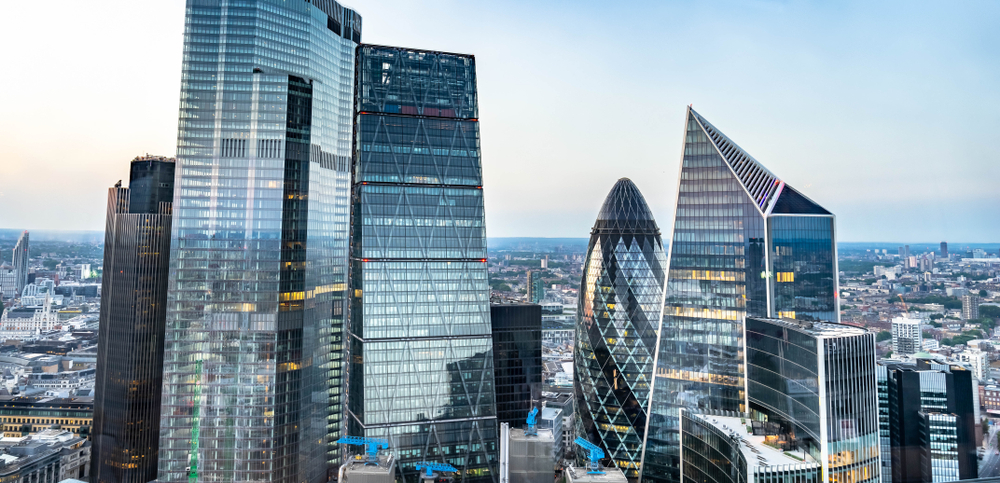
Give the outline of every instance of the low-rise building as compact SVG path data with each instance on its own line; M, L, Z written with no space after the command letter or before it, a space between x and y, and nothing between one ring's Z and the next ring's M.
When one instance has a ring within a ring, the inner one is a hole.
M67 398L43 397L0 396L0 421L2 425L4 437L21 437L46 430L54 426L86 438L89 434L93 421L94 397L81 397Z
M90 473L90 442L76 434L60 430L47 430L38 434L21 437L0 437L0 481L7 483L55 483L68 479L86 479Z

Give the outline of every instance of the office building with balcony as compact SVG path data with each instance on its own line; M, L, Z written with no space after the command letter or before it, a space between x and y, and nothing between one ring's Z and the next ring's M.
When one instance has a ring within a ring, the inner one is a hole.
M823 474L831 481L848 481L858 483L875 483L879 481L880 468L877 370L875 356L875 334L861 328L834 323L748 317L746 321L746 339L747 395L752 419L778 425L782 436L773 441L776 446L791 452L804 452L821 465Z
M638 480L657 337L656 333L661 315L664 284L665 253L659 229L643 196L631 180L622 177L613 187L603 203L592 231L583 270L574 347L574 384L576 395L576 435L592 442L603 449L607 458L605 465L618 467L632 482Z
M453 478L462 483L494 481L497 476L498 430L495 394L493 339L491 326L475 64L474 56L394 47L363 45L356 50L356 110L351 221L348 425L350 435L387 438L397 459L398 480L413 483L420 478L415 462L440 460L461 470Z
M688 108L677 198L668 262L667 284L642 465L644 482L680 482L679 435L679 408L745 412L744 321L748 316L839 322L835 216L777 177L693 109Z
M323 482L339 464L340 449L331 442L341 436L344 393L343 346L346 298L350 168L354 88L354 53L361 37L361 16L332 0L244 1L188 0L186 10L166 325L158 482L165 483L220 481Z

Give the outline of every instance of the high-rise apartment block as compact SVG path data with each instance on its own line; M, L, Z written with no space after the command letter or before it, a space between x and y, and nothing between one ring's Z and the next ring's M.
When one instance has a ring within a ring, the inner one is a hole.
M892 355L897 358L914 354L923 350L922 339L921 321L918 319L913 319L901 316L893 318L891 322L892 350Z
M644 198L631 180L622 177L614 186L606 198L591 233L579 295L578 318L574 348L574 384L577 402L577 435L601 447L609 459L608 466L616 466L632 481L638 480L657 338L656 333L661 315L666 261L660 231Z
M524 425L526 417L533 407L541 408L542 370L542 323L541 306L536 304L510 303L495 303L490 305L492 330L495 389L498 422L507 423L514 428L519 428Z
M96 483L145 483L157 479L157 455L159 446L163 365L163 355L175 162L171 157L136 157L131 163L129 187L116 186L109 190L104 251L104 267L95 389L92 461L92 480Z
M442 461L460 468L456 482L491 481L495 480L498 446L484 212L475 63L474 56L363 44L357 49L351 238L348 428L351 435L387 438L398 459L399 478L412 483L420 478L414 463L421 461Z
M187 0L166 326L158 481L162 483L217 481L322 482L338 462L340 450L330 443L342 434L344 387L343 349L347 262L355 52L361 36L361 16L331 0L245 1Z
M747 316L776 317L839 322L834 215L779 179L690 107L685 126L685 138L667 279L667 290L652 393L643 465L643 481L679 482L679 408L745 412L744 321Z
M822 473L830 481L846 481L860 483L878 481L880 468L879 457L878 394L876 377L875 334L861 328L833 323L747 317L746 325L747 394L752 418L776 424L781 428L773 442L777 446L792 452L805 452L822 466Z
M13 249L12 257L12 263L15 275L15 288L17 295L20 295L28 281L30 253L29 231L23 231Z
M527 276L527 298L530 303L537 304L541 302L545 297L544 284L539 272L533 271L528 271Z
M966 294L962 296L962 318L965 320L973 320L979 318L979 306L981 299L976 295Z
M880 361L878 371L880 389L881 441L883 483L927 483L974 478L978 477L978 466L976 438L976 406L974 393L977 389L972 372L961 366L922 358L914 362Z

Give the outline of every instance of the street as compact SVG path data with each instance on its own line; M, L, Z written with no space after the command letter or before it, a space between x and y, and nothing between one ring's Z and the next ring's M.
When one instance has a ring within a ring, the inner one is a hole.
M996 455L997 449L996 439L997 437L997 425L990 425L989 431L989 435L984 438L987 442L987 447L986 454L983 459L979 462L979 478L997 476L1000 472L997 468L1000 468L1000 456Z

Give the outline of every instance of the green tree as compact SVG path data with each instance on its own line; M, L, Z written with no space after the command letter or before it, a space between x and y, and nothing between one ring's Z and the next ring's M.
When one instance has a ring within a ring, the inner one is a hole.
M985 290L983 289L979 291L979 296L984 298L988 296L988 292Z
M1000 319L1000 306L990 305L979 305L979 315L982 317L986 317L994 319Z
M51 259L47 259L43 261L43 266L48 270L53 270L57 267L58 263L56 260Z
M876 342L880 342L891 339L892 337L891 332L887 331L881 331L877 333L876 338Z

